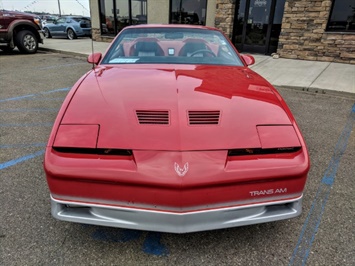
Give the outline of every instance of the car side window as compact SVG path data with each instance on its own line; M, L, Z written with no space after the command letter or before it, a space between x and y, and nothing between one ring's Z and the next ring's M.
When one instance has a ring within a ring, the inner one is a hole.
M65 19L61 18L57 20L58 25L60 23L64 23L65 21Z

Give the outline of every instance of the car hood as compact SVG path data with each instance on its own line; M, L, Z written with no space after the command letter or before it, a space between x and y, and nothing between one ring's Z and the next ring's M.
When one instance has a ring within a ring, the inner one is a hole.
M39 16L35 14L28 13L17 11L10 11L4 10L3 12L12 16L15 16L19 18L34 18Z
M99 66L84 79L75 93L64 115L61 124L74 126L89 125L98 125L99 129L97 140L97 148L157 150L214 150L223 149L261 147L256 125L292 125L290 118L281 105L279 95L268 82L246 67L173 65L121 65L119 66Z

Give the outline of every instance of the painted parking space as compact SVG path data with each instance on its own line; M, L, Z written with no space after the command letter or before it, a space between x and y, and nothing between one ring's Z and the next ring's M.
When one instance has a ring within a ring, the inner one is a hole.
M46 98L51 94L58 94L58 92L68 92L71 88L59 88L38 93L34 94L22 95L15 97L0 99L0 103L3 103L0 109L0 113L13 113L46 112L54 112L54 113L58 112L59 107L45 108L6 108L5 103L20 102L24 102L30 100L28 99L34 100L45 101L53 98ZM14 158L8 161L2 162L0 164L0 170L17 164L31 159L44 154L45 140L44 138L42 143L13 143L9 144L3 143L5 140L0 144L0 149L12 149L28 147L37 147L42 149L33 153L23 155L17 158ZM12 122L10 123L6 122L5 114L3 114L3 118L0 124L0 128L15 128L22 127L26 128L33 127L39 130L42 127L47 127L51 128L53 124L52 122L33 122L29 121L25 123L21 122L17 123ZM58 98L54 98L60 100L60 104L64 99L65 94Z
M142 233L141 231L133 230L125 230L115 229L113 234L106 228L102 228L98 227L91 235L93 240L108 242L113 242L124 243L129 241L133 241L141 237ZM6 168L15 166L18 164L37 157L43 156L45 150L43 149L47 144L43 142L41 143L31 143L1 144L0 149L20 148L29 147L42 148L41 150L15 158L5 162L0 163L0 171ZM168 254L168 250L160 241L161 237L161 233L155 232L149 232L142 246L142 251L148 254L160 256L164 256ZM61 88L33 94L4 99L0 99L0 103L5 102L35 100L45 101L53 99L44 97L43 96L60 92L68 92L71 88ZM21 113L26 112L58 112L59 108L53 107L55 108L18 108L0 109L0 113L17 112ZM47 123L0 123L0 127L36 127L39 131L43 127L52 127L53 123ZM64 97L54 99L57 99L63 101ZM88 228L84 224L82 228Z
M306 263L311 251L312 245L315 240L318 229L321 224L322 219L336 176L341 159L348 146L350 135L354 127L355 119L355 103L350 112L350 114L347 120L344 128L339 137L335 147L334 152L323 177L322 178L311 206L304 223L297 243L291 258L289 265L306 265Z
M9 113L17 113L21 114L36 113L42 113L51 114L52 119L57 112L67 93L71 87L64 88L58 88L12 97L0 99L1 108L0 109L0 115L4 114L0 124L0 128L7 128L11 129L18 128L34 128L38 131L42 131L44 126L45 127L48 134L52 126L54 122L34 122L30 121L22 122L17 122L12 119L9 122L4 116ZM41 142L34 143L22 141L21 143L9 143L1 142L0 147L1 151L5 153L7 149L15 149L22 150L28 148L35 152L27 153L21 152L19 156L14 157L9 160L0 162L0 171L12 167L21 167L24 162L38 158L42 158L44 154L47 138L41 138ZM114 234L107 229L98 227L91 234L93 240L103 242L114 242L123 243L135 240L143 235L141 231L116 229ZM160 242L161 233L148 233L141 248L143 253L161 256L168 254L167 248ZM82 62L76 63L64 64L42 67L37 70L52 69L66 67L73 67L84 64ZM39 107L33 108L31 103L36 102L40 102L44 103L49 101L55 107ZM13 108L13 103L16 103L17 108ZM0 70L0 75L5 73ZM82 228L88 228L84 224ZM47 137L47 133L43 136Z
M43 154L51 127L62 102L73 84L90 68L78 59L63 58L57 55L39 54L30 56L36 60L44 60L47 64L32 75L41 74L38 86L26 86L12 80L19 76L29 77L28 68L22 70L16 58L0 57L0 66L13 65L17 68L5 72L14 73L13 77L4 79L6 90L0 89L0 131L1 135L0 150L0 199L2 211L0 215L0 265L201 265L346 265L355 265L354 257L349 256L354 238L353 231L334 238L332 219L336 215L344 229L352 226L350 218L354 214L351 205L352 193L353 165L343 162L354 161L354 112L354 99L346 97L333 97L282 89L280 90L293 112L305 137L310 152L312 166L305 191L303 214L297 218L273 223L180 235L67 223L55 220L51 217L49 195L42 167ZM329 254L329 249L338 250L337 254ZM0 69L0 80L5 71Z

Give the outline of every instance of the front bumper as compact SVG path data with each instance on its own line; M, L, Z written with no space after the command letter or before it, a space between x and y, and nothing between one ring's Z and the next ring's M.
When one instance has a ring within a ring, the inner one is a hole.
M180 213L176 212L158 211L134 208L117 207L106 205L89 204L76 202L58 200L51 197L51 209L53 217L60 220L88 224L133 229L164 232L175 233L185 233L249 225L280 220L296 217L301 214L302 208L302 196L294 199L247 205L187 212Z
M82 29L76 31L77 36L80 37L91 36L91 29L82 28Z
M39 43L43 43L42 44L45 42L43 41L45 36L44 37L44 33L43 30L38 30L38 33L40 37L39 39Z

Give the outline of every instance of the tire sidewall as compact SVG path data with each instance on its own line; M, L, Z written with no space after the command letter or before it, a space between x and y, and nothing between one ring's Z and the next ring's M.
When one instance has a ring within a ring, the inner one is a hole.
M76 34L74 30L70 28L68 28L67 33L67 38L70 40L76 39ZM70 37L70 33L72 33L72 37Z
M19 32L18 32L16 36L15 37L15 42L17 47L20 51L20 52L28 54L36 53L38 48L38 40L34 33L28 30L23 30ZM27 38L30 42L28 44L27 40L25 44L25 41ZM30 48L27 46L31 46Z
M46 38L51 38L52 37L48 28L45 27L43 30L44 30L44 34Z

